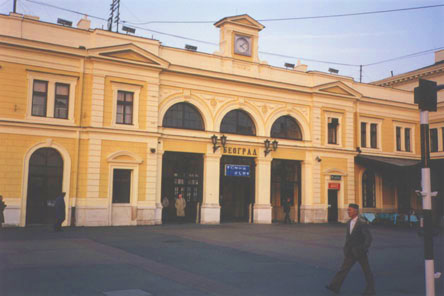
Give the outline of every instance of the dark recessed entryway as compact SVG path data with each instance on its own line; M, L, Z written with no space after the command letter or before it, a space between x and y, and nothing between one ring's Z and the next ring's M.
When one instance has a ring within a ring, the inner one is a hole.
M26 217L26 225L35 224L51 224L55 222L55 213L54 206L56 197L62 192L63 174L63 160L59 152L52 148L41 148L34 152L31 157L29 163L29 170L27 196Z
M247 222L252 221L252 212L255 196L255 158L250 158L227 156L222 156L220 164L220 195L221 217L221 222Z
M165 152L163 156L162 169L162 199L167 196L169 203L168 207L163 209L162 218L163 223L185 222L192 223L199 223L199 217L200 207L202 202L203 158L202 154L171 152ZM176 216L175 200L181 192L186 202L185 215L183 219Z

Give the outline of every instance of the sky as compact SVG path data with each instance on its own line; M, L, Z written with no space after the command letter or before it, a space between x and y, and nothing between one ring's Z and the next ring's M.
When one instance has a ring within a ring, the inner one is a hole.
M444 49L444 6L440 7L384 13L343 17L277 21L270 21L270 19L306 17L398 9L444 4L444 0L274 0L120 0L120 18L126 26L137 28L135 35L157 39L165 46L184 48L185 44L196 45L201 52L212 53L218 50L219 30L212 25L217 21L228 16L247 14L266 26L259 34L259 59L273 66L284 67L284 63L307 64L309 70L327 72L329 68L338 69L340 75L353 77L356 81L360 80L360 65L362 65L362 82L366 83L389 77L392 71L396 75L434 64L434 49L439 48ZM57 17L72 21L74 26L82 16L73 12L64 11L49 5L87 14L91 19L93 28L106 28L111 0L17 0L17 12L39 16L42 21L57 23ZM13 8L13 0L0 0L0 13L9 14ZM425 51L429 52L410 57L382 63L377 62ZM166 21L179 21L183 22L200 21L200 23L161 23ZM184 37L189 39L174 37L169 35Z

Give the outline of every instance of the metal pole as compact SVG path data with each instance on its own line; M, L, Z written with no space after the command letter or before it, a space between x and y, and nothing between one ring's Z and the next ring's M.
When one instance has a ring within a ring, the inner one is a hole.
M429 112L421 110L420 114L421 134L421 148L422 162L421 179L423 203L422 206L423 210L424 244L425 268L426 296L435 296L434 260L433 243L432 200L431 199L432 195L431 188L430 171L429 164L430 160L429 139Z
M13 13L16 13L17 0L14 0L13 3Z
M360 83L362 83L362 67L364 66L360 65Z

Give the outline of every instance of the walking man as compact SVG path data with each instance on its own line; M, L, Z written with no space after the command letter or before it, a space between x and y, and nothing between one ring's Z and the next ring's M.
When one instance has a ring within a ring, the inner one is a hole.
M56 198L55 203L55 215L56 221L54 225L54 231L58 232L61 231L62 231L61 226L61 225L65 219L65 203L64 199L65 195L65 192L63 192Z
M358 218L359 210L359 206L356 204L349 204L347 211L350 219L347 223L347 229L344 250L344 260L340 269L326 288L335 293L339 293L341 286L352 266L357 262L360 264L364 273L367 285L363 295L375 295L374 281L372 272L369 265L367 253L372 241L372 238L367 226L366 222Z

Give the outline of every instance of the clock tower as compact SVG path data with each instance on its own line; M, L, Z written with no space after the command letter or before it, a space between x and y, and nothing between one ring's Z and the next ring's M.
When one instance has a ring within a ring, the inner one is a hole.
M218 54L228 57L259 63L258 52L258 42L259 32L265 27L261 24L246 14L236 16L226 17L213 24L220 29L220 46Z

